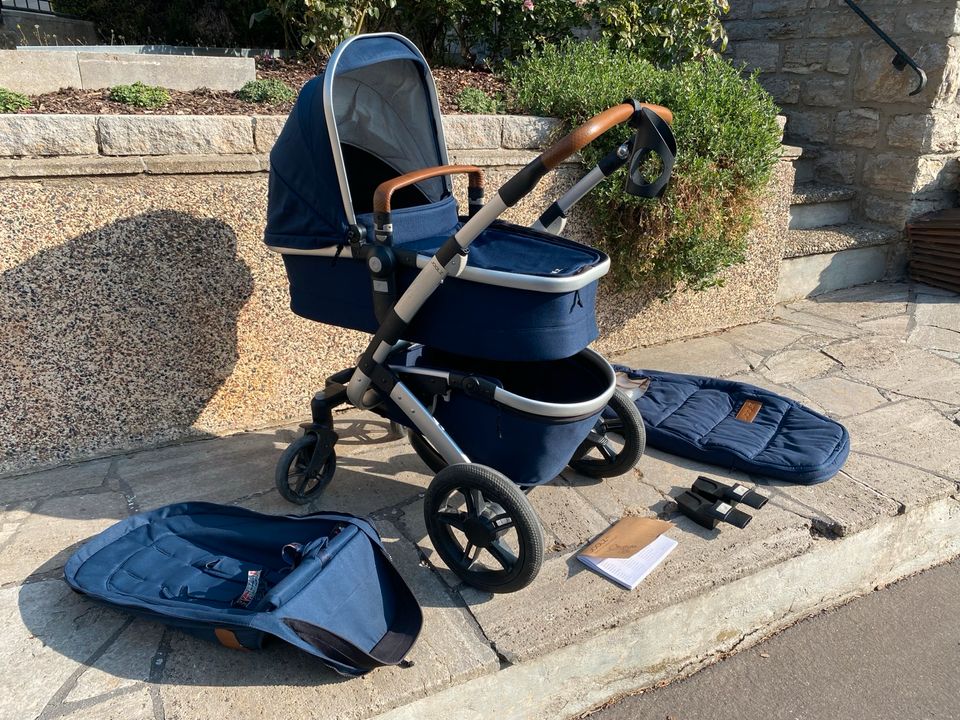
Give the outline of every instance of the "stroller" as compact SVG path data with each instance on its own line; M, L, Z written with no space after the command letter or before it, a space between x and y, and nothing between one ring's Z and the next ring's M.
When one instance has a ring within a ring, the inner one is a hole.
M616 388L616 376L605 358L587 347L598 335L595 317L596 286L611 264L603 252L560 237L568 209L607 176L629 162L628 192L653 197L661 193L669 177L675 151L668 109L629 100L592 118L531 161L484 204L482 171L475 166L449 165L434 81L424 57L409 40L391 32L350 37L335 50L323 74L305 85L271 153L266 244L281 254L289 280L292 312L308 319L374 334L356 365L332 375L311 401L312 419L277 462L277 487L286 500L302 504L319 496L337 469L332 409L344 404L370 410L406 427L414 450L435 474L423 499L425 523L433 545L447 566L466 583L490 592L513 592L533 581L544 554L543 531L524 491L555 478L566 465L596 478L621 474L636 464L644 449L644 426L634 403ZM609 129L627 121L634 132L541 216L531 229L497 219L530 192L544 175ZM468 215L460 217L449 178L454 174L468 175ZM660 156L660 175L648 179L651 152ZM610 443L611 432L623 436L621 447Z

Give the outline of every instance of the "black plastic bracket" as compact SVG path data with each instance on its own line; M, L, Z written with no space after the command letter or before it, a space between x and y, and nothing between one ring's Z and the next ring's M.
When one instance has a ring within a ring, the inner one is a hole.
M748 514L734 508L731 504L724 501L716 501L705 498L691 491L685 491L676 498L679 510L685 515L701 526L710 529L715 529L719 522L725 522L742 529L751 521L752 517Z
M693 484L692 490L703 497L716 501L722 500L734 505L741 503L755 509L761 509L768 501L768 497L742 485L736 484L730 486L705 476L699 476Z
M638 107L629 124L636 128L633 140L625 189L627 193L640 197L655 198L663 194L672 174L677 150L676 140L669 124L648 108ZM655 154L660 158L662 167L660 174L650 181L644 176L644 165L651 154Z

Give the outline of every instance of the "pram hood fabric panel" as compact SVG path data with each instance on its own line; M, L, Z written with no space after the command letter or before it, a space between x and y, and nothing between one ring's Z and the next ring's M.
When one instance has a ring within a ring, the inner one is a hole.
M360 675L378 665L398 663L414 643L423 621L419 604L389 560L376 529L369 522L347 514L327 512L304 516L269 516L236 507L189 501L128 517L87 542L67 562L64 572L68 585L90 597L151 619L159 620L206 639L224 642L224 633L237 648L256 649L262 645L265 633L278 637L315 656L343 675ZM251 591L251 573L258 579Z
M304 87L272 150L266 241L268 245L308 250L342 244L348 225L356 221L348 183L351 169L345 166L341 144L366 151L393 168L397 175L426 167L447 163L438 103L429 68L419 51L406 39L394 34L378 34L353 37L341 44L331 58L323 76L312 79ZM447 178L437 178L417 184L429 202L438 202L450 195Z

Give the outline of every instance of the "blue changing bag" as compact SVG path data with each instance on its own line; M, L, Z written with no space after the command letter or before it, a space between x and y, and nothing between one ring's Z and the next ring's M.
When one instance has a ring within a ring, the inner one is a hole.
M72 588L94 599L237 649L259 649L267 635L276 636L315 656L342 675L362 675L379 666L399 664L415 642L422 625L422 612L416 599L391 562L377 532L371 523L348 514L324 512L303 516L269 516L237 507L195 502L171 505L125 519L85 543L66 563L65 579Z
M648 445L663 451L702 462L794 483L811 484L829 479L841 469L850 451L850 436L843 425L808 408L798 402L749 384L712 378L614 366L632 378L650 378L649 388L635 402L644 420Z

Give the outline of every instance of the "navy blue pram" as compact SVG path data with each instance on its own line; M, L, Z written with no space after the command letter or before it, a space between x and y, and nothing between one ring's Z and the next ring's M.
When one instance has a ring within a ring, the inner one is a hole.
M377 532L369 522L346 514L320 513L304 516L270 516L235 507L195 502L171 505L123 520L90 540L71 557L65 568L65 579L76 590L95 599L151 619L158 620L235 649L258 649L267 635L274 635L317 657L343 675L361 675L379 666L399 664L415 642L423 621L417 601L387 557Z
M586 347L596 338L595 301L598 282L611 264L605 253L558 236L570 207L613 171L629 163L627 191L652 197L663 191L675 151L667 109L629 100L594 117L543 152L484 202L483 172L475 166L449 164L435 87L424 57L408 39L390 32L348 38L332 54L323 75L306 83L272 151L266 243L282 256L289 281L292 311L307 319L375 334L356 366L333 375L311 404L313 419L278 461L276 481L279 491L292 502L307 503L327 486L337 466L331 410L346 403L378 413L407 427L413 448L437 474L426 493L424 511L429 534L442 560L465 581L492 592L516 591L534 579L543 557L542 529L521 489L552 480L567 463L600 478L632 468L642 453L642 422L635 408L616 392L614 373L606 360ZM531 229L504 222L499 216L529 193L543 176L606 131L627 122L634 134L545 212ZM610 402L622 409L625 444L617 450L608 442L602 411ZM451 174L468 175L468 212L461 215L452 192ZM662 158L662 176L649 183L642 172L651 151Z

